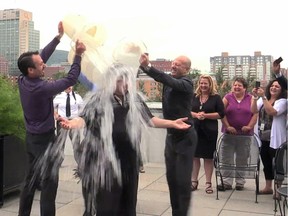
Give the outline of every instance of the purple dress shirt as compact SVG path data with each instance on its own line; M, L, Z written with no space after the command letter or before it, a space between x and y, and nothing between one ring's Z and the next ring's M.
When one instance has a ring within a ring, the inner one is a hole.
M26 130L27 132L35 134L40 134L45 133L54 129L55 127L54 119L53 96L76 84L81 68L81 56L75 56L74 61L68 74L68 76L55 81L47 81L40 78L30 78L27 76L20 75L18 81L20 96L21 101L24 114ZM42 51L40 55L45 64L56 48L60 41L55 37Z

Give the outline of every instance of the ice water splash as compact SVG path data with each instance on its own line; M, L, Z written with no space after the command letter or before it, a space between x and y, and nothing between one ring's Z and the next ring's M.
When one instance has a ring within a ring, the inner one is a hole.
M44 180L45 181L47 179L51 179L55 181L58 181L59 171L59 169L64 159L64 147L68 132L67 130L61 129L60 130L59 136L57 136L54 142L50 142L43 156L39 158L37 162L36 161L34 169L34 174L32 177L30 184L30 189L34 186L35 186L40 189Z
M102 77L102 86L94 93L84 96L84 108L81 115L87 123L84 129L84 138L78 148L78 172L84 188L88 193L86 203L90 209L95 210L95 200L99 189L104 188L107 190L111 189L112 184L116 181L120 186L122 183L122 177L120 161L116 154L112 136L114 119L114 106L116 102L114 98L114 91L123 92L124 102L122 106L130 107L125 122L127 133L131 141L132 146L139 157L140 152L141 130L148 126L148 122L149 118L143 107L144 97L136 91L136 76L138 68L124 66L123 64L117 63L109 67L107 71ZM65 141L63 136L66 138L67 134L61 133L57 139L55 144L51 145L39 163L39 167L41 167L41 175L44 176L50 173L45 173L52 162L54 164L51 175L55 177L63 160L63 146Z
M109 189L115 178L120 185L121 183L121 173L120 164L116 155L112 138L114 118L113 103L115 103L114 96L115 91L125 92L127 87L128 94L124 94L126 102L122 106L129 106L129 109L126 120L126 129L135 150L139 154L140 150L139 146L141 137L141 130L144 125L145 128L148 117L143 111L142 103L137 102L140 96L136 91L136 74L137 68L130 67L126 67L121 64L113 64L108 70L102 78L103 86L95 93L83 99L87 102L83 111L84 117L91 123L85 128L86 134L83 143L83 152L80 160L79 167L80 174L85 174L82 177L83 184L90 188L92 182L92 184L96 193L98 189L104 187ZM122 85L120 89L116 85L120 77L125 85ZM95 127L99 129L99 134L95 131ZM95 111L97 115L95 119Z

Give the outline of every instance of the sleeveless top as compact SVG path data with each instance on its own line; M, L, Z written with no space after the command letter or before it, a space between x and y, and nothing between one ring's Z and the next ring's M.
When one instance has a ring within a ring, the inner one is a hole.
M230 126L234 127L237 131L237 134L242 135L253 135L254 133L254 129L252 128L248 133L244 134L243 133L241 129L243 126L247 126L252 118L253 114L251 111L251 103L252 95L245 93L244 97L243 98L239 103L236 99L236 98L233 93L229 93L224 96L228 102L228 104L225 110L225 115L228 122ZM223 124L222 128L222 132L226 133L226 129Z

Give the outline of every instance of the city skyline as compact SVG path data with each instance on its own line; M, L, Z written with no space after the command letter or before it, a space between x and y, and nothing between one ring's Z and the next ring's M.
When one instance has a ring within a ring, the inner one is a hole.
M280 55L284 60L280 67L288 68L288 51L285 34L281 32L284 28L282 21L288 16L284 8L284 0L258 0L250 1L246 0L238 1L218 0L220 1L204 0L196 3L185 0L179 0L173 3L148 0L144 2L128 0L119 1L113 0L101 1L83 0L79 3L71 0L68 4L61 0L57 2L57 9L54 4L44 5L35 0L25 1L11 0L2 0L0 9L22 9L32 12L36 30L40 30L40 48L44 47L57 33L57 23L69 14L77 14L85 17L92 22L98 23L104 26L107 32L107 43L115 44L124 37L131 37L141 39L146 45L152 61L158 58L173 59L179 55L188 55L192 61L192 67L200 70L205 73L210 71L210 57L221 56L221 52L228 52L230 56L243 55L254 55L254 51L260 51L264 55L270 55L277 59ZM71 39L65 34L57 49L70 51Z

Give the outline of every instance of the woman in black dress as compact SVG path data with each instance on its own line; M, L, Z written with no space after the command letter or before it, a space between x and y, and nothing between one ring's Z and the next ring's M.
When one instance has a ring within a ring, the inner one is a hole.
M206 179L206 187L205 192L209 194L213 193L213 190L211 180L213 172L213 154L216 149L216 145L218 133L218 123L217 119L224 118L224 106L221 97L217 93L216 87L214 82L211 76L207 75L201 75L198 81L196 89L195 94L192 100L192 116L194 120L195 126L198 136L198 142L193 162L192 183L191 187L192 191L197 190L198 186L198 177L201 164L200 158L204 158L204 167Z

